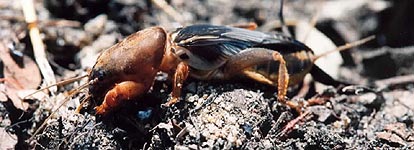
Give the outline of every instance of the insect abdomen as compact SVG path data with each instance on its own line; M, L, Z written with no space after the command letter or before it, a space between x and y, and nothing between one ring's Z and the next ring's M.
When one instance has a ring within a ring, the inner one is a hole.
M314 55L309 51L308 51L302 50L304 51L296 51L298 52L283 55L284 58L287 63L288 75L289 73L290 77L289 85L293 85L299 83L308 72L309 72L313 65L312 59L310 58ZM260 74L276 83L277 83L278 75L278 70L279 62L273 61L269 61L264 63L256 65L248 69L249 70Z

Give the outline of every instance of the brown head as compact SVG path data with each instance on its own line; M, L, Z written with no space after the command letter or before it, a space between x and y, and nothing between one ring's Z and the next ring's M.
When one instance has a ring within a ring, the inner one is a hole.
M148 28L135 33L129 36L120 42L101 53L89 76L89 80L97 80L94 84L90 85L89 91L93 97L102 98L109 89L111 89L116 84L123 81L133 81L143 83L148 90L151 87L156 74L159 70L160 65L164 55L166 47L168 47L167 34L161 27L151 27L153 28Z

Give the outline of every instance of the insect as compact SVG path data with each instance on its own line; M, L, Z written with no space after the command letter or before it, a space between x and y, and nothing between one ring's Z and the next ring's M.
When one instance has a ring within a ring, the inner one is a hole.
M142 30L129 36L124 40L102 52L89 75L89 92L93 99L103 99L102 103L95 108L97 114L104 115L116 108L125 101L132 100L145 93L151 88L157 72L161 71L169 74L172 79L173 87L170 100L163 105L169 106L178 102L181 94L181 89L188 76L201 80L209 80L213 79L224 80L237 76L244 76L259 82L277 87L278 91L277 97L279 101L293 108L298 107L286 100L287 87L301 82L306 74L310 73L321 83L337 86L341 83L333 79L313 64L317 57L313 55L312 50L304 44L282 34L270 34L236 27L208 25L191 25L169 33L160 27L154 27Z

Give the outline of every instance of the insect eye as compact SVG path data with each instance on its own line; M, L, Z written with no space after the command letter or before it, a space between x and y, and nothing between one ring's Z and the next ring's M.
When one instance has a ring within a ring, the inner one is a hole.
M186 53L182 53L184 54L179 55L179 58L183 60L185 60L189 59L189 57Z
M105 76L105 72L103 71L99 71L98 74L98 79L99 81L103 81Z

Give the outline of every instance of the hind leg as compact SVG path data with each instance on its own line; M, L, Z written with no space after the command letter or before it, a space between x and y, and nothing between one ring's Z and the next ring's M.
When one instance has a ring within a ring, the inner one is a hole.
M105 115L109 112L115 108L116 108L124 101L126 101L136 97L143 94L147 92L147 87L142 83L135 82L133 81L125 81L115 85L113 88L106 93L103 103L95 108L97 114L101 115Z
M251 50L247 50L244 52L230 59L226 65L224 69L224 75L227 76L223 78L228 78L241 72L246 76L261 83L268 84L268 85L277 86L278 92L277 97L279 102L283 103L296 110L300 110L297 105L289 101L286 101L286 97L289 81L289 76L288 71L286 66L286 62L281 54L277 51L267 49L263 48L251 48ZM248 68L260 64L268 62L269 61L275 61L279 62L279 66L274 66L278 68L278 78L277 83L265 76L253 71L245 70Z

